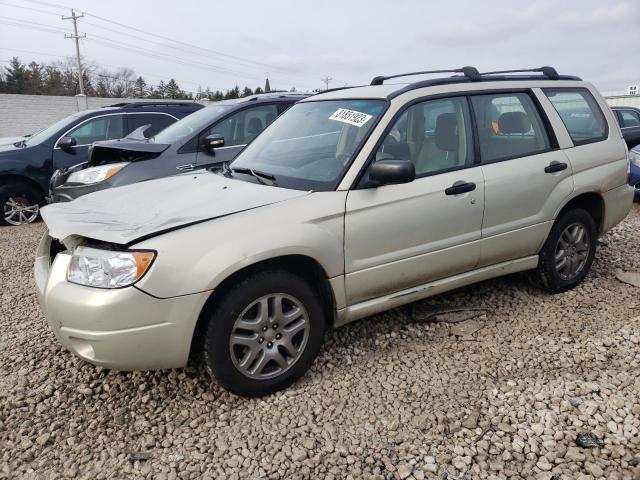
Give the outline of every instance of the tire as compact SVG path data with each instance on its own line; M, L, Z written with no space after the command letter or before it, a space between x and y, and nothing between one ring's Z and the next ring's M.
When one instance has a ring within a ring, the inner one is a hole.
M3 185L0 186L0 225L4 226L19 225L32 223L39 218L39 209L44 203L44 199L40 192L35 188L23 183L16 182Z
M561 214L557 219L539 255L538 267L531 273L530 278L533 284L552 293L560 293L572 289L582 281L588 273L593 262L597 243L597 229L593 217L586 211L582 209L571 209ZM571 243L578 237L582 238L580 242ZM563 263L563 258L568 261Z
M213 309L206 328L202 360L207 370L221 386L235 394L248 397L256 397L266 395L288 387L305 374L318 354L323 341L326 325L323 307L318 293L304 278L286 271L276 270L256 273L246 277L231 288ZM285 315L278 315L277 304Z

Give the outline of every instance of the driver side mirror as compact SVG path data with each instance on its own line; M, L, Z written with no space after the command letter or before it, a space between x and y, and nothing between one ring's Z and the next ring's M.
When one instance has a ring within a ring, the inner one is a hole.
M415 178L415 167L412 161L406 160L380 160L375 162L370 166L368 174L369 176L369 180L379 185L390 184L399 184L412 182Z
M211 134L206 136L202 140L202 144L206 151L210 153L214 153L214 149L224 147L225 142L223 136L218 134Z
M57 145L60 148L65 150L73 147L76 146L77 142L75 138L70 136L65 136L61 138L60 138Z

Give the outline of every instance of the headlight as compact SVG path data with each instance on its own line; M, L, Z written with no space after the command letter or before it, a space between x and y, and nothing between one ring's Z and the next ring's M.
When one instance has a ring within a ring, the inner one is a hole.
M142 278L152 263L155 256L155 252L145 251L115 251L86 247L77 247L73 252L67 274L67 280L72 283L99 288L118 288L128 286L133 284Z
M123 162L119 163L115 163L101 166L93 167L71 173L66 181L70 183L91 184L103 181L113 176L125 167L130 162Z
M639 167L640 167L640 151L634 149L629 151L629 158L630 162Z

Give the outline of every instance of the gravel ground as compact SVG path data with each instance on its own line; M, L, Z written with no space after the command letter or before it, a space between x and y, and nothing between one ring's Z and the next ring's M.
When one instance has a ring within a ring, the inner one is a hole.
M334 478L545 479L640 479L640 289L616 280L616 270L640 271L637 239L640 226L640 207L636 205L627 220L606 236L587 281L573 291L553 297L531 288L518 276L489 281L416 304L414 314L398 309L332 332L310 373L286 392L251 401L228 394L194 368L170 371L123 373L109 371L83 363L57 345L38 308L31 277L32 256L44 225L0 229L0 478L172 479L221 478ZM592 433L605 442L602 448L582 448L575 443L579 433ZM433 315L434 309L481 309Z

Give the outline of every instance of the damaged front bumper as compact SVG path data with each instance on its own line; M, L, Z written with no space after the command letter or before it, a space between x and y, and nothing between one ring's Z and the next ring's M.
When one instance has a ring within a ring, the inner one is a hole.
M50 328L60 343L77 356L93 364L119 370L142 370L181 367L187 364L193 334L197 319L208 297L208 292L169 298L154 297L133 286L116 289L100 289L69 283L66 278L71 255L69 251L59 251L46 233L41 241L37 251L34 269L37 296Z

